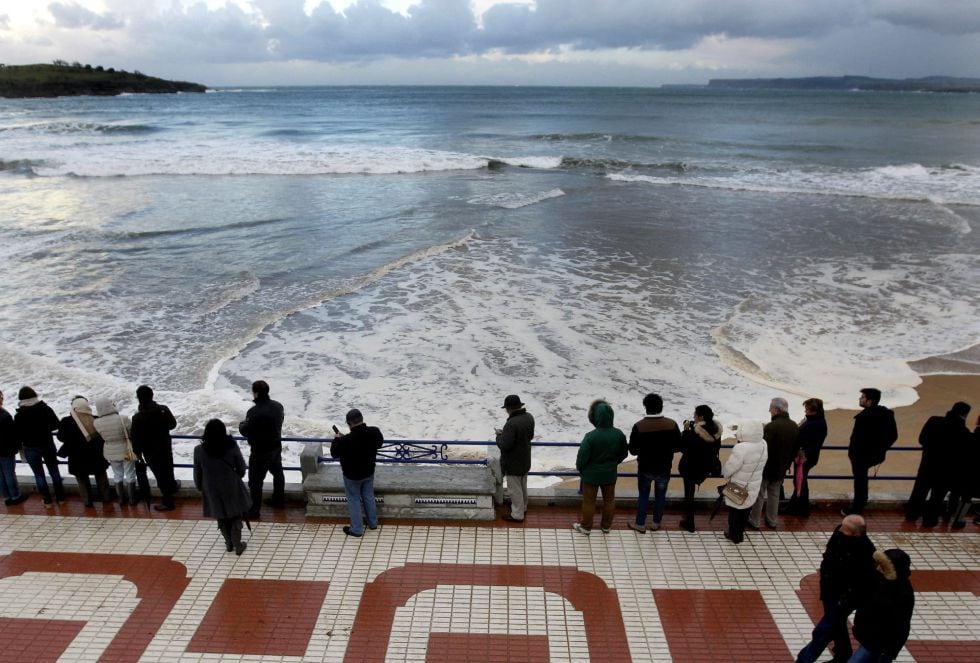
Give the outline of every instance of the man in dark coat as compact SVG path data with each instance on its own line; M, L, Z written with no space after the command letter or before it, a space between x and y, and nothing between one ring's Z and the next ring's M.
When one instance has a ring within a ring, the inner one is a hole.
M938 524L939 516L948 513L944 504L947 493L952 489L954 480L965 459L963 455L970 435L966 422L971 406L964 402L956 402L945 416L933 416L928 419L920 432L919 439L922 453L916 479L906 507L906 521L913 522L922 514L924 527L932 527Z
M847 662L853 652L847 629L848 615L857 608L868 595L875 581L874 545L867 536L865 520L860 515L848 515L835 530L827 545L820 568L820 598L824 608L824 615L813 630L811 642L799 652L795 663L814 663L830 642L834 642L833 662Z
M976 420L974 430L960 441L960 445L954 454L957 460L954 468L951 486L951 505L952 529L961 529L966 526L966 518L972 506L972 499L980 496L980 416ZM974 519L974 524L980 524L980 517Z
M681 435L677 423L672 419L662 415L663 401L659 394L646 394L643 400L646 416L634 424L629 437L628 452L637 456L637 474L638 496L635 520L631 520L626 524L633 530L643 534L646 530L646 513L648 508L651 484L654 488L654 503L653 520L650 530L655 531L660 529L666 501L667 490L672 468L674 453L680 450Z
M380 430L376 427L366 425L360 410L352 409L346 414L346 421L351 433L343 436L337 435L329 450L332 457L340 460L351 525L343 527L343 531L347 536L359 537L363 536L364 526L362 515L362 506L367 522L367 527L372 530L378 529L378 522L374 489L374 476L376 464L376 453L382 446L384 439Z
M501 453L500 461L502 474L506 477L507 487L511 497L511 512L503 516L504 520L521 523L524 519L527 505L527 478L531 464L531 441L534 436L535 421L532 415L526 412L525 406L518 395L505 396L503 408L507 411L508 418L502 429L496 429L496 443Z
M866 388L860 390L859 405L862 409L854 418L854 424L847 453L851 463L854 485L853 503L850 508L842 509L842 515L862 514L868 500L869 468L884 462L887 452L897 439L898 435L894 414L890 409L880 405L881 393L878 389Z
M855 615L853 633L860 646L858 650L850 660L854 663L892 663L908 639L915 602L914 591L909 579L911 560L903 550L895 548L884 551L875 551L874 556L879 576L875 587L868 601L859 607Z
M264 503L275 508L282 508L285 504L284 492L285 480L282 464L282 426L284 419L284 410L282 405L269 397L270 386L263 379L252 383L252 390L254 405L247 411L245 420L239 424L239 431L247 439L250 449L248 464L248 481L252 504L251 510L248 515L252 519L259 519L265 475L271 472L273 479L273 495Z
M759 494L751 510L748 521L749 526L756 529L760 527L763 505L766 511L765 519L768 526L774 529L778 527L778 513L780 493L785 476L799 450L798 433L798 425L790 419L788 411L788 402L783 398L778 397L771 400L769 411L771 416L771 422L765 425L763 435L767 445L768 456L763 472Z
M133 449L137 456L142 458L153 473L162 496L161 504L154 505L155 510L166 511L175 510L174 497L178 491L179 485L174 476L174 467L171 431L177 426L176 419L167 406L154 402L154 391L148 385L142 385L136 391L138 410L132 417L131 438Z

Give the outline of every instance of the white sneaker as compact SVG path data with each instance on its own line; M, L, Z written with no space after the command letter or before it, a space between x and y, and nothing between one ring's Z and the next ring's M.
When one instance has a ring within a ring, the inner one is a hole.
M653 522L649 527L649 531L654 532L660 530L662 525L659 523Z
M601 528L602 533L604 534L608 534L611 532L611 528Z
M647 530L645 525L638 525L635 521L631 520L626 524L629 528L641 534L646 533Z
M579 523L574 523L572 526L573 530L579 533L587 536L591 534L591 530L584 527Z

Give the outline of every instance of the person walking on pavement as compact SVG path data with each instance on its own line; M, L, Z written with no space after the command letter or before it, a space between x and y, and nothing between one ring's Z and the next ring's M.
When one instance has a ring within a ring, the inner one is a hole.
M215 518L224 540L227 553L233 551L240 556L248 546L242 539L243 516L249 511L251 504L249 492L242 480L246 473L246 466L237 442L228 434L224 423L217 419L211 419L206 424L201 443L194 448L193 477L195 486L202 494L203 516Z

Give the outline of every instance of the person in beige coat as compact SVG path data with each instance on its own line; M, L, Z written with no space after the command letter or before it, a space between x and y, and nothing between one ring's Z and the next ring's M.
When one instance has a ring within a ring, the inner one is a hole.
M758 497L762 481L762 472L768 457L767 447L763 437L763 424L758 421L741 421L735 425L736 443L723 467L723 477L728 481L744 486L748 490L748 495L744 502L739 503L726 496L725 501L729 508L728 529L723 535L737 545L743 541L745 528L751 508Z
M94 426L105 442L102 453L109 463L114 475L114 484L112 489L116 490L122 506L138 504L136 479L135 456L129 438L131 423L129 418L120 414L114 402L107 398L101 397L95 400L97 416L94 422Z

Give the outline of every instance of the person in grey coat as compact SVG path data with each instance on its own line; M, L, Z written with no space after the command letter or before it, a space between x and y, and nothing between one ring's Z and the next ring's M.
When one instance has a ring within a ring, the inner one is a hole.
M496 443L501 452L500 461L502 473L506 477L507 487L511 497L511 513L503 516L504 520L520 523L524 520L527 504L527 478L531 465L531 441L534 436L535 421L532 415L526 412L525 407L519 396L511 394L505 397L503 408L507 411L508 418L502 429L496 429Z
M245 461L235 440L228 434L224 423L217 419L212 419L206 423L201 445L195 446L193 476L195 487L203 494L203 516L215 518L225 541L227 551L233 551L240 556L248 545L241 540L243 517L252 506L249 491L242 480L246 473Z

